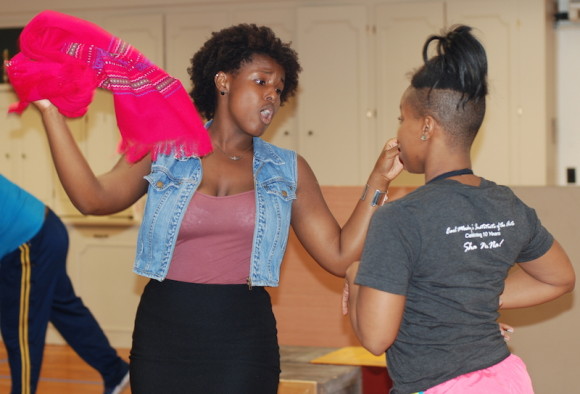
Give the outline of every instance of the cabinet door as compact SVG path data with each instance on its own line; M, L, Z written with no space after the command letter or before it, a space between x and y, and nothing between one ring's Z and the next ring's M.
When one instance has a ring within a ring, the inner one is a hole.
M515 69L517 58L517 30L515 24L516 15L513 1L493 0L480 5L472 1L466 2L450 2L448 12L450 25L459 22L474 27L474 32L485 47L488 59L488 72L489 94L487 100L487 110L483 125L474 143L472 150L472 164L477 174L504 184L516 184L519 148L517 131L518 87L516 83Z
M164 43L163 38L163 14L144 14L140 15L133 14L123 15L107 16L102 19L102 27L115 36L120 38L138 50L152 62L163 69L164 65L163 47Z
M544 0L527 1L525 8L521 8L521 2L516 0L492 0L484 2L476 1L448 0L448 24L461 23L473 26L488 55L489 89L486 118L472 149L473 166L478 174L502 184L515 185L545 185L550 177L547 170L552 167L550 151L554 148L550 139L548 93L546 58L547 39L546 30L546 12Z
M43 125L39 113L31 106L20 115L7 113L9 105L17 102L17 98L8 85L1 85L0 90L0 171L8 178L47 204L52 206L54 199L54 184L59 181L54 177L52 161Z
M303 69L298 100L298 127L299 131L298 150L311 165L321 184L334 185L355 185L364 184L370 170L369 160L372 141L369 131L369 120L366 116L368 109L368 36L366 6L335 6L333 7L304 7L298 9L297 32L297 47Z
M232 24L245 23L253 23L259 25L264 25L270 27L283 42L291 42L293 50L297 50L295 45L296 13L294 9L284 8L264 9L262 5L258 8L254 5L242 9L234 11L232 17ZM275 145L288 149L297 150L296 109L297 98L293 97L282 106L276 115L272 123L262 137L265 140Z
M68 224L70 239L70 246L67 269L77 293L99 322L113 346L130 348L136 309L143 289L148 279L134 274L132 271L138 227L88 227Z
M422 53L423 44L428 36L439 33L444 25L444 2L423 2L385 4L377 6L374 14L376 18L376 57L374 62L376 66L377 122L377 154L387 139L396 136L399 124L397 119L400 115L399 109L401 96L410 83L408 74L423 64ZM424 176L420 174L413 175L405 171L393 183L400 185L419 185L424 183Z
M8 114L8 107L17 100L8 84L1 84L0 89L0 172L12 181L17 182L16 178L18 169L17 162L19 155L17 151L18 145L13 142L18 129L21 129L21 119L19 115L13 114Z
M166 38L165 42L166 64L166 71L176 78L180 79L183 85L188 92L191 88L191 84L188 70L191 66L191 59L205 41L211 37L211 33L228 26L229 20L227 15L224 11L206 12L201 12L170 13L166 15Z

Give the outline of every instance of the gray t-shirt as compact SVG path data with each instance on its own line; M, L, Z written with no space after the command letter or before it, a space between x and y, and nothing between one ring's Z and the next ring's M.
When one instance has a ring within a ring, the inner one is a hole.
M404 316L397 338L387 352L388 370L394 384L393 394L406 394L424 390L460 375L492 366L506 358L510 354L497 326L499 296L503 291L505 277L515 262L524 262L541 257L553 245L553 237L541 224L534 210L527 206L508 188L483 179L478 188L447 179L422 186L402 199L394 201L380 208L373 216L355 283L387 292L406 296Z

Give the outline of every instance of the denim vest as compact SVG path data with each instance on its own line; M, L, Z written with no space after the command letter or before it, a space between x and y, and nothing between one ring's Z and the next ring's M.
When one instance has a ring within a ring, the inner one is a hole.
M254 148L253 169L256 200L256 216L248 284L256 286L278 286L280 266L286 249L290 224L292 203L296 196L297 168L296 152L273 146L259 138L254 138ZM139 231L134 273L161 281L165 278L169 268L181 223L190 201L202 179L202 167L200 158L192 157L178 159L173 156L160 155L152 165L150 174L145 177L149 183L146 206Z

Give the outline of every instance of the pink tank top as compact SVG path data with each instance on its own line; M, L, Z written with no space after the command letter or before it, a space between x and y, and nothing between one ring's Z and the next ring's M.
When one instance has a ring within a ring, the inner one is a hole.
M167 277L169 279L185 282L215 284L245 284L249 275L251 255L255 222L255 194L253 190L229 196L217 197L196 192L193 197L187 209L181 225Z

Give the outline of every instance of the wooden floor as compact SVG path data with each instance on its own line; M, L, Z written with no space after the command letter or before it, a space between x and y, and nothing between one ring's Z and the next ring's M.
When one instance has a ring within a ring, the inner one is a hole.
M81 359L76 354L71 348L65 345L46 345L45 349L44 358L37 394L102 394L104 389L102 381L98 372L92 368ZM2 343L0 343L0 393L10 393L11 382L6 352ZM117 349L120 356L128 360L129 349ZM131 394L130 388L127 388L122 394Z

